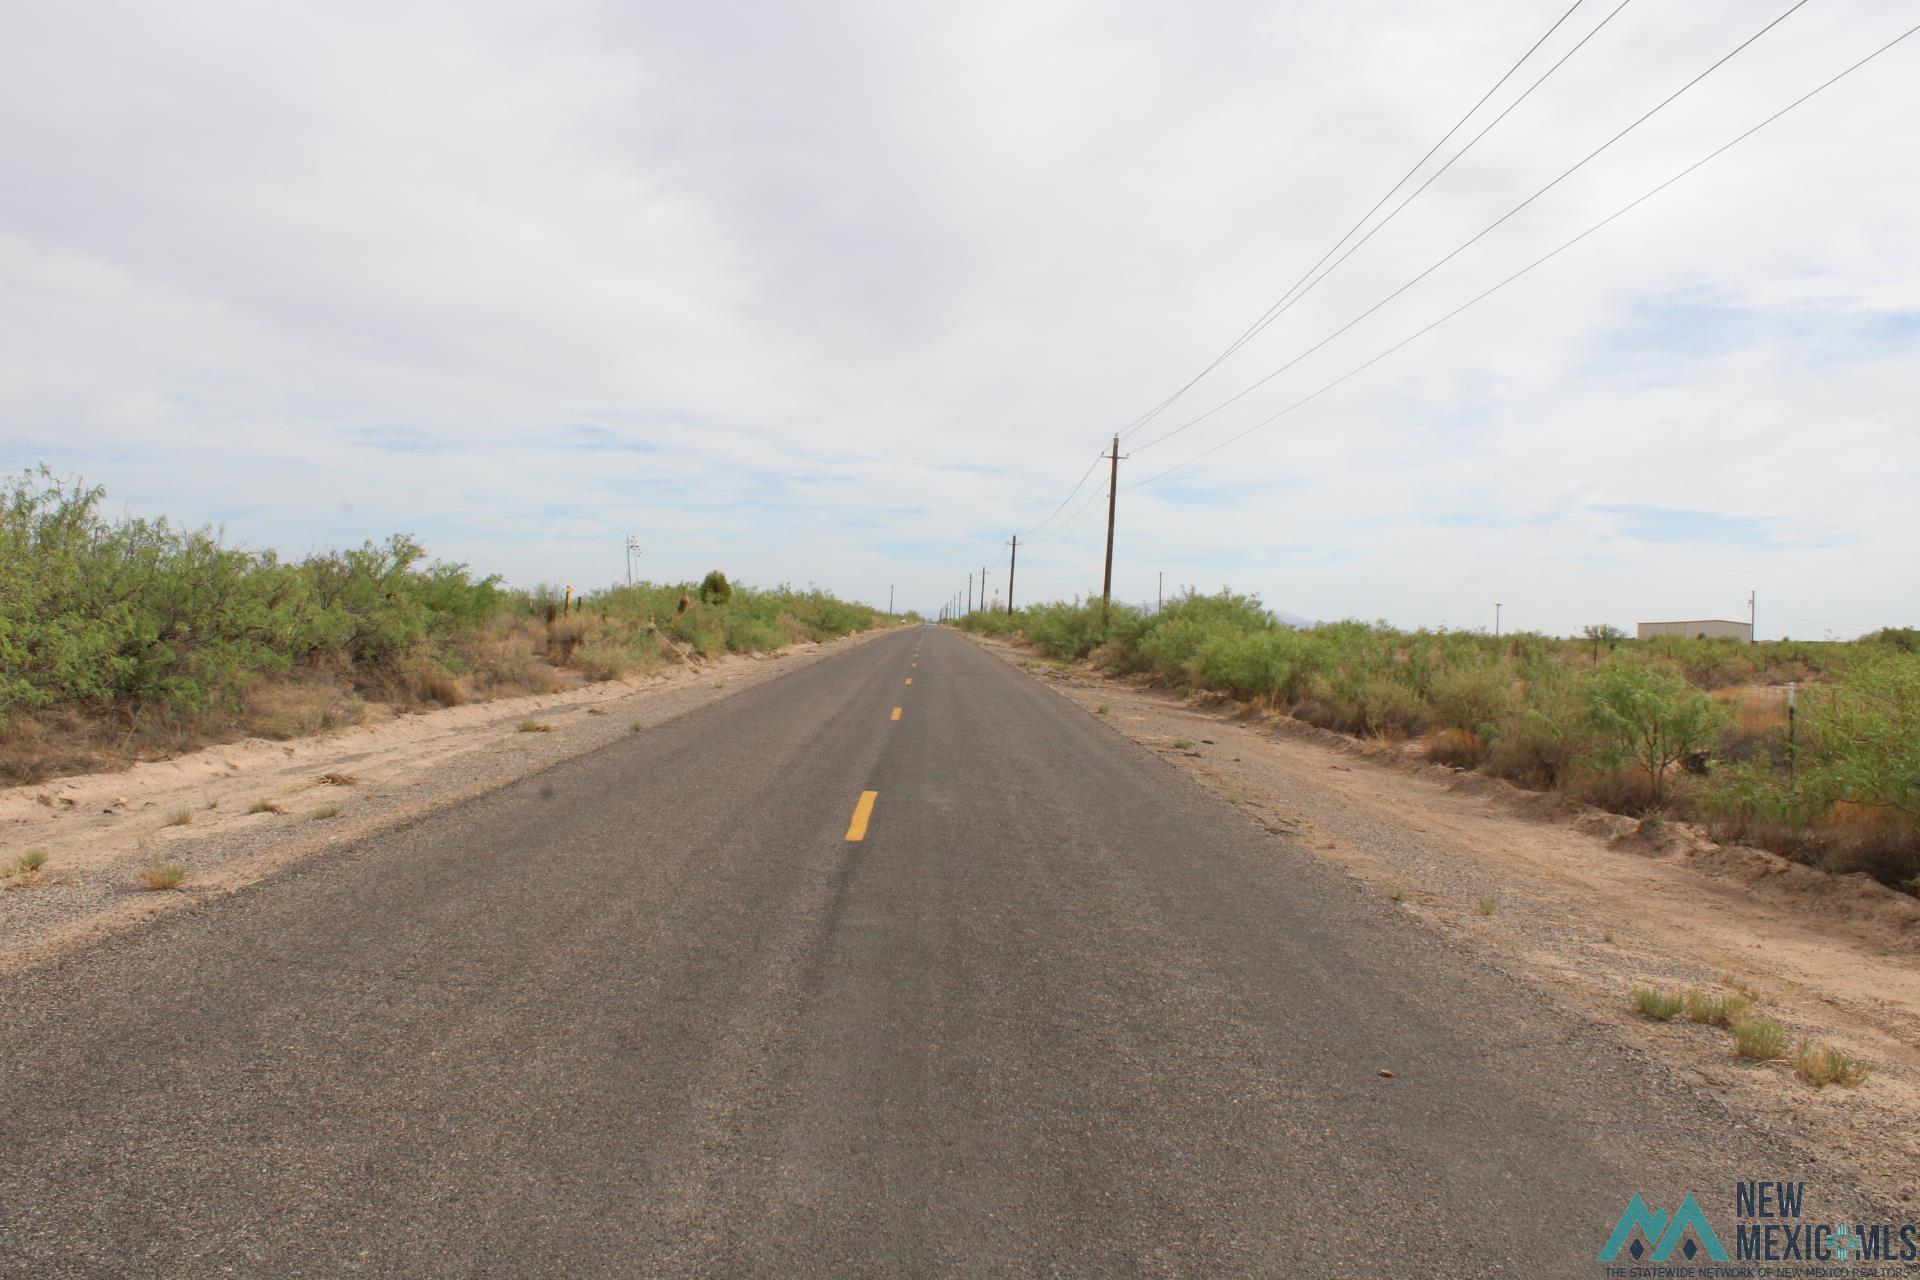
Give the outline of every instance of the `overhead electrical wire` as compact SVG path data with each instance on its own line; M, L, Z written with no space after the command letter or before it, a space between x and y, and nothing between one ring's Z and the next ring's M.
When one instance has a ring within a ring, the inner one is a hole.
M1586 1L1576 0L1507 70L1354 225L1335 242L1267 311L1194 377L1152 409L1134 420L1119 433L1123 439L1145 426L1271 323L1295 299L1294 294L1378 212L1428 162ZM1050 515L1025 536L1034 538L1047 528L1086 483L1098 461L1098 457ZM1447 162L1449 168L1547 77L1543 76ZM1629 0L1625 0L1547 71L1549 76L1612 18ZM1417 190L1367 235L1375 233L1419 194ZM1433 182L1430 177L1420 190Z
M1104 454L1096 454L1087 469L1066 496L1047 518L1025 535L1031 540L1037 537L1059 514L1079 491L1093 473Z
M1295 292L1378 212L1467 122L1581 6L1584 0L1576 0L1521 56L1432 146L1414 165L1277 300L1264 313L1197 374L1171 395L1119 432L1122 439L1145 426L1271 323L1294 299Z
M1182 462L1127 486L1126 491L1141 488L1198 462L1304 406L1478 304L1657 195L1917 33L1920 25L1909 29L1672 176L1598 222L1452 310L1315 391Z
M1194 418L1133 448L1136 453L1149 449L1201 423L1310 357L1463 253L1649 120L1806 4L1809 0L1795 0L1795 3L1611 137L1484 228L1319 341L1243 389Z
M1026 545L1031 548L1037 548L1062 537L1078 525L1095 502L1105 495L1097 489L1074 512L1067 521L1048 534L1031 539Z
M1436 181L1559 69L1567 61L1616 17L1632 0L1620 0L1619 4L1570 48L1525 90L1383 218L1280 307L1272 310L1246 336L1256 336L1282 317L1361 248ZM1224 404L1216 407L1185 425L1190 426L1222 408Z

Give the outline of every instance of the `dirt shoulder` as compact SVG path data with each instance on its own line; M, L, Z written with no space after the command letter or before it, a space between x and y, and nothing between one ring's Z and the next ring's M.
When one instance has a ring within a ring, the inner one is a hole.
M843 651L883 632L868 632L821 644L801 644L771 655L721 657L558 693L499 699L286 741L251 739L115 772L80 775L0 790L0 866L31 849L46 852L45 866L31 877L0 881L0 973L52 958L149 919L241 890L293 861L351 842L499 787L657 724ZM176 892L152 892L142 882L142 870L155 861L179 863L189 877ZM549 727L523 731L523 722Z
M1251 821L1288 836L1395 900L1411 922L1446 935L1585 1017L1614 1028L1625 1042L1677 1062L1729 1098L1793 1130L1894 1197L1913 1198L1911 1171L1920 1165L1920 903L1859 876L1828 876L1761 851L1721 848L1679 824L1639 823L1385 752L1291 720L1256 715L1232 702L1194 698L1039 658L1022 647L975 636L976 643L1016 665L1245 810ZM1627 992L1636 985L1752 995L1755 1013L1786 1024L1793 1044L1812 1037L1870 1061L1873 1074L1859 1089L1813 1088L1793 1075L1791 1058L1763 1064L1739 1058L1727 1032L1681 1019L1661 1025L1631 1011Z

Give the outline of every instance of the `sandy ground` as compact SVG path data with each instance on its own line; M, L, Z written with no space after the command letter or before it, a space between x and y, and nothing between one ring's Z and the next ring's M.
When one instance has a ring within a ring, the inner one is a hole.
M0 972L56 956L109 933L243 889L290 862L404 823L620 739L631 733L834 654L878 632L766 655L730 656L553 694L516 697L413 715L290 741L251 739L110 773L87 774L0 790L0 867L31 848L46 852L45 866L33 876L0 879ZM144 868L159 860L184 865L189 878L178 892L150 892L141 880ZM526 720L552 726L549 732L522 732ZM248 812L264 800L282 811Z
M974 639L1246 810L1251 822L1294 837L1398 902L1412 923L1439 931L1531 984L1546 998L1615 1028L1632 1043L1673 1059L1732 1101L1791 1128L1895 1198L1912 1200L1920 1155L1920 902L1858 877L1832 877L1756 850L1720 848L1683 824L1635 822L1381 750L1293 721L1255 715L1231 702L1192 698L1041 659L1015 645ZM1861 1088L1815 1088L1794 1077L1789 1059L1761 1065L1738 1057L1726 1032L1680 1019L1663 1025L1631 1011L1627 994L1634 985L1750 994L1757 1014L1785 1023L1795 1042L1811 1036L1869 1060L1875 1070Z

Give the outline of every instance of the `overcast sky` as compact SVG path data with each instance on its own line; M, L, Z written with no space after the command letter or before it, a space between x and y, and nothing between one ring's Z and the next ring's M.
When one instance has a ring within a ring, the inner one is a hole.
M114 509L222 525L233 542L296 553L399 531L511 581L602 585L622 577L625 534L638 535L648 576L676 580L716 566L761 585L785 580L931 611L985 564L990 595L1005 590L1007 537L1021 534L1020 601L1099 590L1104 509L1093 479L1046 523L1108 439L1181 386L1268 308L1544 33L1572 0L1447 3L851 3L181 4L15 3L0 9L0 452L8 472L40 462L109 486ZM1791 4L1634 0L1337 272L1122 446L1115 595L1148 602L1165 582L1251 591L1293 615L1463 627L1572 629L1591 621L1740 616L1757 589L1762 635L1815 636L1920 620L1920 35L1554 260L1324 395L1173 474L1154 479L1368 360L1711 151L1912 25L1912 3L1814 0L1526 210L1314 354L1209 418L1152 444L1327 337L1625 127ZM1587 0L1413 182L1417 185L1617 5Z

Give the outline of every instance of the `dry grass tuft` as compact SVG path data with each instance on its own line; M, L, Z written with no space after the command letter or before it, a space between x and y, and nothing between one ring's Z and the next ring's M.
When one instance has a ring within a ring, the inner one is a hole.
M1479 898L1476 903L1476 912L1482 916L1490 916L1496 913L1498 905L1497 898L1491 895L1486 895Z
M323 820L335 817L342 811L339 804L329 804L315 809L310 816L317 820Z
M334 771L325 773L318 777L317 781L322 784L336 786L352 786L358 783L357 777L347 773Z
M1110 704L1104 702L1097 705L1094 710L1096 714L1105 715L1110 713L1111 709Z
M1667 991L1641 987L1630 990L1630 998L1635 1008L1643 1014L1658 1021L1669 1022L1679 1015L1684 1007L1684 1000L1680 995Z
M0 887L11 889L28 887L37 880L40 869L45 865L48 855L44 849L32 848L25 851L0 867Z
M1803 1042L1796 1057L1795 1074L1816 1087L1834 1084L1849 1088L1858 1087L1869 1076L1871 1068L1864 1060L1844 1054L1825 1044L1808 1041Z
M1742 995L1712 995L1690 988L1685 994L1687 1017L1693 1022L1727 1028L1745 1020L1753 1001Z
M188 825L192 823L194 815L192 810L187 807L180 807L167 813L162 824L168 827Z
M157 891L173 890L177 888L185 881L187 874L186 867L176 862L157 860L149 863L143 870L142 879L147 889Z
M517 732L526 733L546 733L554 731L554 725L529 719L519 723Z
M274 814L284 814L286 811L284 807L276 802L268 799L259 799L252 803L247 812L251 814L269 813Z
M643 722L636 720L631 723L630 730L636 733L642 732L646 729Z
M1467 730L1450 728L1434 731L1425 740L1425 755L1430 762L1462 770L1474 769L1487 759L1489 752L1487 744L1476 734Z
M1758 1061L1770 1061L1781 1057L1786 1051L1786 1030L1781 1024L1767 1018L1750 1018L1735 1023L1731 1029L1737 1051L1742 1057Z

